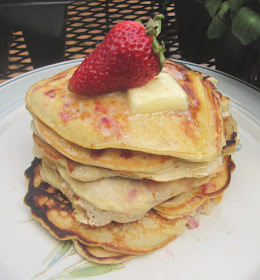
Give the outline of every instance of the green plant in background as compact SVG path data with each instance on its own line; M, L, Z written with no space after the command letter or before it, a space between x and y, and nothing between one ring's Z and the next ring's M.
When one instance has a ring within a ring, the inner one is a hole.
M205 5L207 9L212 20L209 26L207 33L209 39L214 39L222 37L227 30L231 27L233 33L240 41L243 45L247 45L259 38L260 34L260 0L206 0Z

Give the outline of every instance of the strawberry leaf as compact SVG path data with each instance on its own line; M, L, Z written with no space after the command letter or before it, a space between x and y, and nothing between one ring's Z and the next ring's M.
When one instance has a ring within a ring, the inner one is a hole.
M161 21L164 17L164 15L160 14L158 15L157 15L152 19L150 18L147 23L146 26L146 33L152 37L153 41L153 51L154 53L159 55L160 65L159 74L162 69L165 61L164 53L166 50L164 42L162 40L161 44L161 46L156 37L161 33L162 26Z

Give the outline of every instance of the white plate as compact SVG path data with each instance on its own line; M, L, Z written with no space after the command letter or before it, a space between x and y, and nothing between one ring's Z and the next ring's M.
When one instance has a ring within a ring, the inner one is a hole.
M222 73L193 64L186 63L192 68L219 79L218 89L225 95L231 97L232 112L238 123L241 142L241 149L234 157L237 168L232 177L230 188L226 192L222 201L214 210L211 216L202 216L200 226L196 229L187 231L181 236L163 248L151 254L131 260L122 265L106 266L92 265L80 258L73 250L69 243L58 242L37 222L31 219L29 208L23 205L23 198L26 192L26 186L23 175L25 169L29 166L32 159L32 140L30 126L31 118L24 105L24 99L26 92L33 83L78 64L80 60L60 63L36 70L13 79L0 86L0 164L1 176L0 209L1 213L0 248L0 271L1 279L13 280L34 279L75 279L80 267L82 275L97 275L93 279L131 279L135 277L149 279L189 279L202 280L206 279L215 280L223 279L236 280L260 280L260 274L260 163L260 99L259 90L243 82Z

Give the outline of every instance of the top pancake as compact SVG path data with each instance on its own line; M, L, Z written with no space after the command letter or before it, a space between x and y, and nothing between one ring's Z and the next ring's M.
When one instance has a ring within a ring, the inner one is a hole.
M152 114L142 114L132 115L128 109L125 92L119 92L103 95L80 97L68 91L68 83L76 68L72 68L35 84L27 93L26 102L30 111L63 138L82 147L94 149L116 148L132 150L181 158L193 161L210 161L221 155L225 140L223 131L222 110L221 100L216 91L214 84L200 73L191 70L180 64L167 60L164 67L180 84L187 94L189 105L188 111L179 112L171 111Z

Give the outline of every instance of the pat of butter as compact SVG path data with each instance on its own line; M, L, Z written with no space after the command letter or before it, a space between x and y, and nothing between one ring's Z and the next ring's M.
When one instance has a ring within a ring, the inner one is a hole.
M185 92L175 79L168 73L162 71L159 75L155 77L145 85L141 87L130 89L127 92L127 98L128 106L132 114L146 114L158 112L171 111L183 111L188 109L188 103L187 96Z

